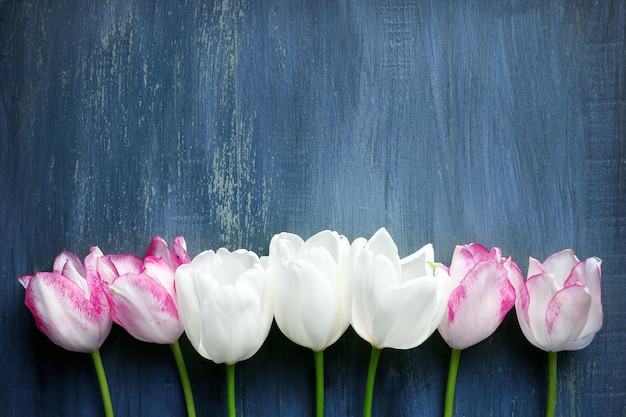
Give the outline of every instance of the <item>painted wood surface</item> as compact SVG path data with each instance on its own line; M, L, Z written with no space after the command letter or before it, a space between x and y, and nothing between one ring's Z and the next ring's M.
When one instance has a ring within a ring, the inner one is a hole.
M106 251L143 254L153 235L186 237L192 256L209 247L247 248L265 255L272 234L287 230L306 236L330 227L351 238L370 236L379 226L387 226L403 256L432 241L439 261L449 263L454 245L475 241L502 248L526 270L529 255L541 259L561 249L573 247L580 257L602 257L605 326L588 349L560 355L557 416L626 416L626 271L626 5L624 1L277 1L15 1L0 1L0 413L5 416L102 415L102 407L90 356L62 351L38 332L24 302L18 275L51 268L53 258L64 249L84 256L92 244ZM456 401L457 416L538 416L544 412L546 356L525 342L512 312L494 336L462 354ZM116 327L101 350L118 416L182 416L186 413L170 348L138 342ZM313 354L289 342L274 328L260 352L237 367L238 408L244 416L302 416L314 414ZM414 351L384 351L379 367L374 403L376 416L437 416L442 414L449 350L437 334ZM326 353L326 403L328 416L360 416L369 348L351 329ZM182 338L199 416L226 416L224 369L201 358Z

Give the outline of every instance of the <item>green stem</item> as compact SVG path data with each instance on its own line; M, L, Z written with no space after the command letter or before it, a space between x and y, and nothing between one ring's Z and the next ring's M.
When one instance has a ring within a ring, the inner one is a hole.
M323 350L321 351L314 351L315 370L316 376L316 417L324 417L324 354Z
M450 417L453 415L454 401L455 389L458 370L461 352L461 350L456 349L452 348L451 353L446 391L444 414L444 417Z
M195 417L196 413L195 408L192 390L187 370L178 339L172 343L170 345L174 355L175 360L179 373L183 390L187 411L188 417Z
M91 356L95 367L98 380L100 387L103 403L105 414L106 417L112 417L114 416L110 393L105 372L100 354L99 349L94 350L96 351L91 352Z
M364 417L371 417L372 413L372 408L374 385L376 372L379 359L382 350L373 346L372 348L369 365L366 383L366 387L364 403Z
M229 417L236 417L235 389L235 363L231 364L226 364L226 372L227 392L228 414Z
M557 384L557 352L548 352L548 391L547 400L546 417L554 417L555 415L556 398Z

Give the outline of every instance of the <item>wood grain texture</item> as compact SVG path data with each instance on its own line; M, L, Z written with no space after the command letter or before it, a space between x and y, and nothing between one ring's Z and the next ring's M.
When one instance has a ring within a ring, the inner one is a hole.
M108 252L143 253L154 234L170 239L183 233L192 256L209 247L248 248L265 255L272 234L289 230L305 237L329 227L353 239L387 226L403 256L432 241L438 261L449 263L454 245L474 241L503 248L526 270L528 256L542 259L561 249L572 246L581 257L602 257L605 326L588 349L560 355L557 416L626 416L626 314L622 295L626 290L626 5L624 1L474 2L434 1L250 1L182 2L105 0L101 2L0 1L0 353L0 405L5 416L101 415L102 408L90 357L63 351L38 333L24 303L17 275L49 269L56 254L65 249L84 256L92 244ZM506 416L542 415L545 402L546 356L525 342L512 312L494 336L461 355L455 415ZM116 327L101 350L117 415L183 416L185 412L174 361L168 347L139 343ZM237 366L238 408L243 416L300 416L313 414L313 354L287 341L275 327L259 354ZM449 350L437 333L421 347L410 351L384 351L379 365L374 404L376 416L437 416L442 414ZM326 354L327 416L360 416L369 348L351 329ZM204 360L183 340L199 415L226 416L224 369Z

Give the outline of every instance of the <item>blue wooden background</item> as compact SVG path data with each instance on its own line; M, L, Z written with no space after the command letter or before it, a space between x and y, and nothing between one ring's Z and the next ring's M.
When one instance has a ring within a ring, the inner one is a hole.
M247 248L266 255L271 235L286 230L307 237L322 229L333 228L353 240L386 225L403 256L432 241L439 261L449 263L454 245L473 241L504 248L526 272L528 256L543 259L553 252L572 246L580 257L602 257L605 326L588 349L560 355L557 416L626 416L626 62L626 5L624 1L328 1L232 0L214 1L76 0L36 1L0 0L0 413L5 416L102 415L101 401L90 357L58 349L35 329L17 275L50 269L55 256L64 249L84 256L92 244L106 252L144 253L153 235L186 237L192 257L207 247ZM546 356L525 342L512 312L494 336L462 354L457 391L457 416L538 416L545 408ZM184 416L185 412L176 369L169 347L139 343L116 326L101 350L118 416ZM312 354L288 342L275 327L259 354L237 366L238 409L244 416L305 416L314 413ZM422 346L410 351L383 351L373 405L376 416L439 416L442 412L449 351L437 333ZM351 329L326 354L327 416L360 416L369 348ZM184 338L182 343L200 416L226 416L224 369L200 358Z

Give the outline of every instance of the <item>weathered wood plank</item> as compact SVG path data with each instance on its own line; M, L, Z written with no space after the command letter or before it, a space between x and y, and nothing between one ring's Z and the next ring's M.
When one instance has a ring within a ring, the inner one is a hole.
M606 327L586 350L560 355L557 416L626 416L626 320L621 293L626 290L626 120L625 55L626 5L623 1L484 2L418 1L357 2L262 1L180 2L117 1L85 2L67 0L55 2L0 2L0 329L0 401L4 415L101 415L100 397L89 357L62 351L37 332L16 279L19 274L49 269L55 255L66 248L83 256L94 243L105 251L142 253L153 235L186 237L192 256L206 248L243 247L265 254L272 234L286 230L306 236L329 227L355 239L386 225L404 256L432 241L439 261L449 263L454 245L474 241L503 248L526 270L528 255L541 259L564 247L573 247L581 257L602 256ZM525 342L512 313L491 339L463 353L457 391L457 415L505 416L542 415L545 401L545 356ZM117 415L184 415L184 405L169 347L141 344L116 328L102 349ZM292 344L274 328L259 354L238 366L238 402L242 415L300 416L313 414L313 355ZM374 408L376 416L441 415L449 350L436 334L426 344L410 352L384 351L380 364ZM327 416L360 416L369 348L351 330L327 352ZM199 415L226 415L223 368L205 362L183 341Z

